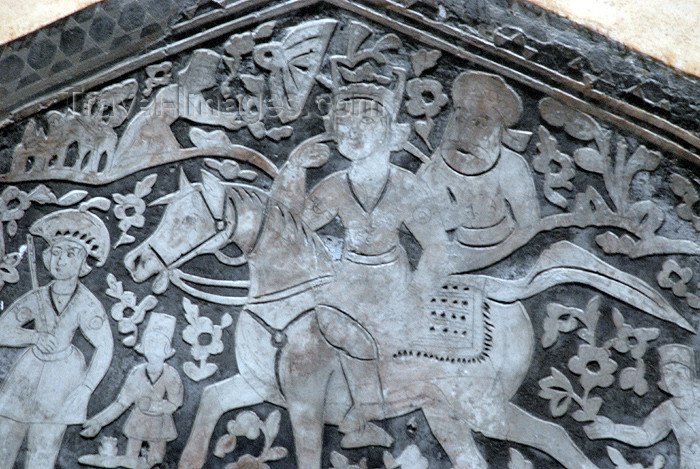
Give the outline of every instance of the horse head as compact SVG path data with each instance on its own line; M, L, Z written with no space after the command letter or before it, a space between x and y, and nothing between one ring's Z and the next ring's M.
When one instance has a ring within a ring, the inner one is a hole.
M203 254L217 254L224 246L230 242L237 225L236 209L233 204L226 196L226 187L221 181L209 172L201 170L202 183L191 183L182 170L180 174L179 189L154 201L149 205L167 205L161 220L154 232L136 248L129 252L124 259L125 265L135 282L140 283L157 274L153 287L154 292L161 293L166 289L173 271L189 260Z

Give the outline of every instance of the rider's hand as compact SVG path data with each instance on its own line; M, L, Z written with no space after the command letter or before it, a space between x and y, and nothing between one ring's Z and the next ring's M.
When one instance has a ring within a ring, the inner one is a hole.
M93 438L100 432L102 428L100 424L95 421L95 419L90 419L83 424L83 429L80 433L81 436L88 438Z
M597 416L595 421L591 424L584 427L584 430L588 438L595 440L596 439L610 438L614 432L615 425L613 421L606 417L602 416Z
M57 351L58 346L56 337L54 335L46 333L39 333L38 332L39 336L37 340L36 345L40 352L49 354Z
M317 168L323 166L328 160L330 156L330 150L328 146L321 142L328 139L327 134L322 134L308 139L297 146L290 154L288 162L302 168Z

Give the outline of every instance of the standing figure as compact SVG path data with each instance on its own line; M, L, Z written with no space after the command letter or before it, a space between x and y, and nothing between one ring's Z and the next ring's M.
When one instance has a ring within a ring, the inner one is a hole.
M616 424L606 417L599 416L594 423L583 428L590 439L609 438L638 447L648 447L657 443L667 437L670 432L674 433L680 448L680 469L700 469L700 381L695 379L695 362L693 349L684 345L670 344L659 347L660 365L662 376L659 387L670 394L672 398L662 403L646 418L641 426L635 426Z
M325 120L327 133L307 140L294 150L275 181L271 193L290 208L301 213L306 224L315 231L339 217L345 231L345 246L332 291L324 300L335 308L319 308L317 312L320 326L327 340L343 352L341 359L353 403L340 428L345 435L340 445L346 448L374 445L389 446L393 440L382 429L366 422L366 415L382 415L383 397L377 367L378 350L376 340L386 343L400 343L405 337L400 328L409 323L405 313L417 310L418 288L410 288L411 283L422 284L444 264L444 249L447 243L445 231L431 202L428 189L414 174L390 163L391 153L403 147L410 129L407 124L396 121L403 94L405 70L393 69L398 79L394 89L373 83L358 82L342 85L335 81L331 113ZM306 194L306 169L323 165L331 152L323 140L334 140L340 154L350 162L350 168L332 173ZM422 252L415 274L411 271L406 253L398 237L404 226L420 244ZM339 313L337 308L348 314Z
M91 270L86 261L88 257L94 257L97 266L103 265L108 257L110 243L107 228L98 217L86 211L70 209L55 212L36 221L30 228L30 232L45 239L50 244L43 254L43 262L53 278L52 283L34 289L17 300L0 316L0 346L26 348L3 381L0 393L0 468L13 468L21 444L26 436L28 450L25 467L29 469L54 468L67 425L81 424L85 421L88 402L93 392L104 376L112 359L113 341L108 319L100 302L78 279ZM84 356L71 342L78 328L94 349L90 364L86 367Z
M520 119L523 109L520 97L500 76L479 72L464 72L455 79L452 90L454 108L440 145L429 164L421 168L419 175L432 189L438 199L446 229L454 232L454 241L451 245L456 270L465 272L481 268L506 257L529 240L536 232L540 217L536 191L531 171L525 159L514 150L524 151L531 134L511 129Z
M100 467L150 468L162 462L164 457L167 442L177 439L177 433L172 415L183 403L183 386L179 374L175 368L164 362L176 353L171 344L176 322L173 316L152 312L141 342L134 349L146 357L147 362L136 366L128 376L116 400L101 412L87 421L81 435L91 438L97 435L103 427L114 421L130 407L134 405L122 432L128 439L126 454L122 456L100 454L83 456L78 460L82 463ZM140 458L141 449L144 442L148 443L148 452L146 458Z

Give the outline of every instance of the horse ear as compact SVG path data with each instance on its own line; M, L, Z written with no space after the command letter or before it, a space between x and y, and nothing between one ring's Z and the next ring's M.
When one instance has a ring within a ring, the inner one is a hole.
M191 185L190 181L188 180L183 168L180 169L179 180L179 189L183 189L183 188L188 186Z
M212 212L215 216L221 216L224 208L225 192L225 188L220 179L219 179L211 173L205 170L201 170L202 184L203 187L202 194L207 204Z

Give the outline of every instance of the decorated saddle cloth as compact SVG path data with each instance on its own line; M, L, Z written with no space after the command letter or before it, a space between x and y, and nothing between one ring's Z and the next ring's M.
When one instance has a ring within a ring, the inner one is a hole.
M463 277L453 276L438 284L421 309L418 324L406 342L407 346L397 349L393 357L400 360L427 359L455 363L474 363L484 361L492 347L492 331L494 326L491 319L490 304L483 294L483 289Z

